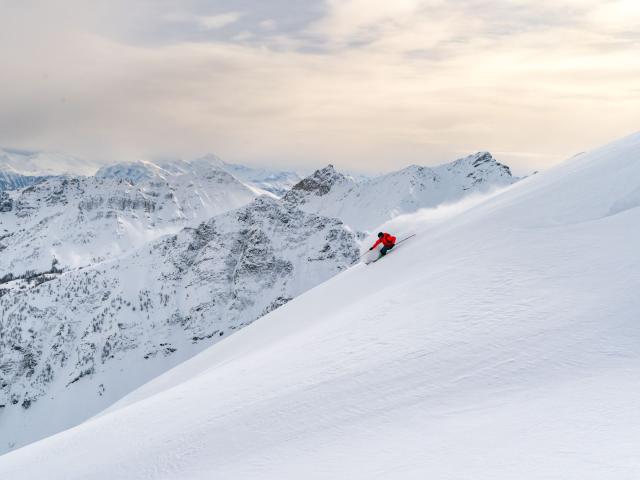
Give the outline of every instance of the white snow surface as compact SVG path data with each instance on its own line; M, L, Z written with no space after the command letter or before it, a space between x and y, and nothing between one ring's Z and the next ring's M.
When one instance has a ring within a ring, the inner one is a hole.
M369 266L359 264L301 296L137 390L100 415L72 429L0 457L0 477L15 479L294 479L636 479L640 477L640 295L640 133L528 178L484 200L398 217L384 227L403 235L419 233L384 259Z

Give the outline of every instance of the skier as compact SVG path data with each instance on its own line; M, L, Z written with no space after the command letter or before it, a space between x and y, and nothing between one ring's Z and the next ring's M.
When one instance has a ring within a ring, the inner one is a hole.
M370 249L370 251L377 247L380 243L384 246L380 249L380 255L383 256L390 250L394 247L396 241L396 237L389 234L385 232L378 232L378 239Z

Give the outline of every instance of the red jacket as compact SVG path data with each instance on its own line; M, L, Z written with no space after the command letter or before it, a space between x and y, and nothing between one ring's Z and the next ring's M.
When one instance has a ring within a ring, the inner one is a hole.
M388 233L384 233L382 237L377 240L371 248L373 248L372 249L376 247L381 243L386 247L390 247L394 245L396 241L396 237L393 236Z

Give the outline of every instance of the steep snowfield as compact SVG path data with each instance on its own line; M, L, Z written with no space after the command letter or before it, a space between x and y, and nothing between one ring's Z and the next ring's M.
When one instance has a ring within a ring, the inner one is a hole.
M432 168L414 165L401 170L364 181L356 181L336 171L332 165L319 170L296 185L284 198L306 211L338 218L358 231L370 231L382 223L399 215L414 212L420 209L456 201L472 193L485 193L511 184L519 179L512 177L509 167L498 162L487 152L479 152L453 162Z
M381 261L369 266L360 264L312 290L137 390L103 414L73 429L0 457L0 477L16 479L210 479L317 479L637 479L640 474L640 323L640 138L638 134L574 159L551 171L528 178L466 210L444 208L395 219L400 236L413 229L419 234Z

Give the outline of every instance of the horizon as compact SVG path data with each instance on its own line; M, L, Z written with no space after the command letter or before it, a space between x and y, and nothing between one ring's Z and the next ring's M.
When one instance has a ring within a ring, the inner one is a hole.
M22 149L0 146L0 156L3 152L25 157L42 155L45 161L52 158L47 155L57 155L83 163L82 167L76 166L75 170L71 167L58 164L53 166L49 165L34 171L15 169L21 174L28 175L66 175L95 176L101 168L118 165L152 164L160 167L166 162L184 162L189 163L209 157L214 157L227 165L270 170L284 173L295 174L302 178L312 175L315 171L331 166L337 171L346 175L374 178L416 166L434 168L450 164L470 156L487 152L499 163L508 166L514 177L522 178L537 172L537 169L520 170L496 157L493 153L487 150L476 150L466 155L446 161L435 163L430 165L415 163L398 164L396 168L382 171L371 171L343 168L330 161L322 165L308 166L303 169L282 167L248 161L244 163L229 161L211 152L200 156L187 158L181 157L169 157L150 159L145 158L126 160L116 160L104 163L97 162L67 154L63 152L51 152L28 149ZM572 156L562 161L566 161L585 152L578 152ZM9 168L16 168L10 163L6 163ZM2 167L2 157L0 157L0 167Z

